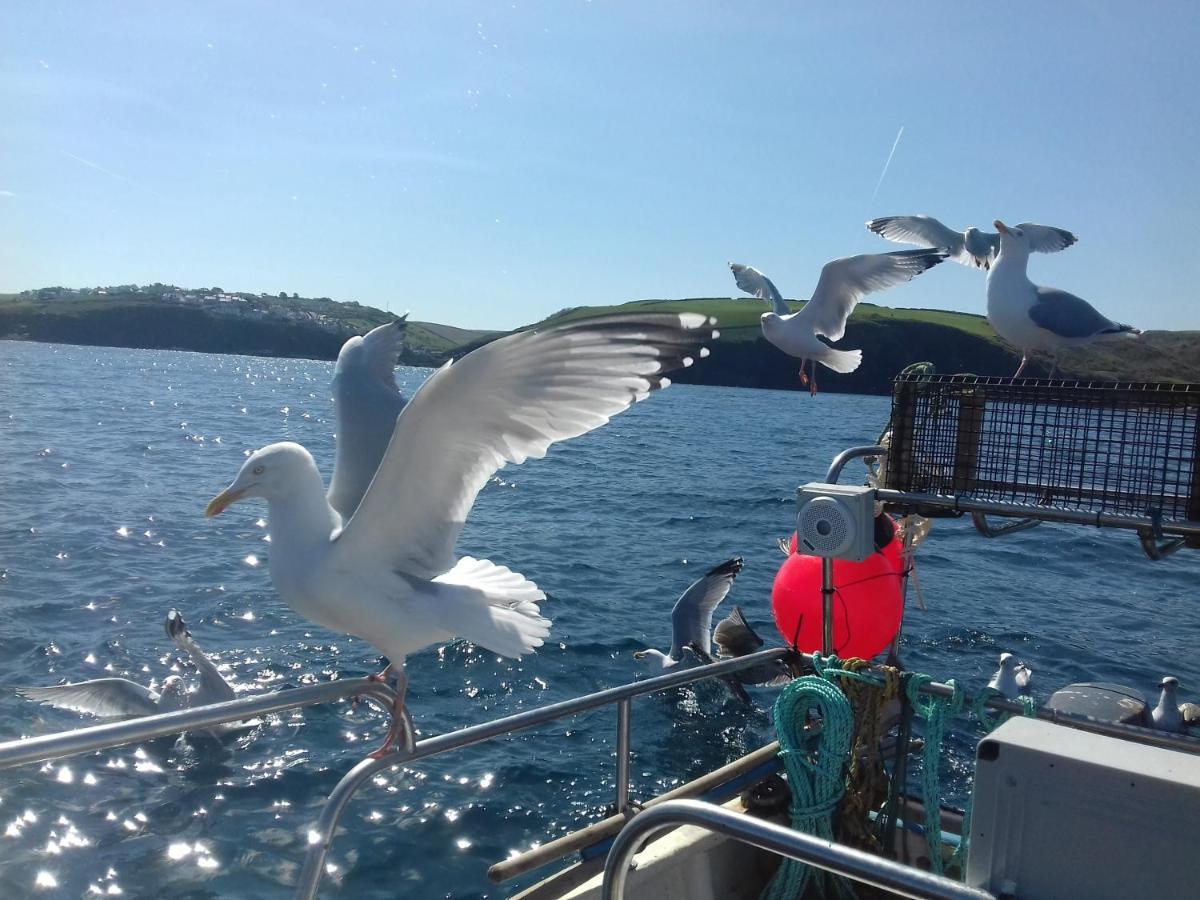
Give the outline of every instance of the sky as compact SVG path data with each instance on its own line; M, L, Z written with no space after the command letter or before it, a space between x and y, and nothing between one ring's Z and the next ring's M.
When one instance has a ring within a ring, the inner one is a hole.
M1079 294L1113 318L1145 328L1200 328L1197 167L1200 132L1200 9L1192 2L919 3L497 2L245 2L77 4L7 0L0 40L0 290L156 282L333 297L462 327L511 328L575 305L736 294L726 261L755 265L789 297L806 298L827 259L894 248L862 227L873 216L927 213L956 228L1031 221L1069 228L1081 238L1076 247L1031 259L1032 279ZM983 274L949 263L873 300L887 305L985 311Z

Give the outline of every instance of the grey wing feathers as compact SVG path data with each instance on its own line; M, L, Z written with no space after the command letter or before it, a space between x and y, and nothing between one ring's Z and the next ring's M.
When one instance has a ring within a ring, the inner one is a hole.
M712 615L715 609L728 593L743 564L742 558L736 557L716 566L687 588L677 601L672 610L672 643L670 657L678 660L684 646L691 644L707 652L711 644Z
M914 244L922 247L946 249L952 256L957 256L963 249L963 235L951 229L935 218L925 215L916 216L895 216L876 218L865 223L868 230L894 242Z
M834 260L825 264L811 300L800 313L817 334L823 334L832 341L839 340L844 334L847 319L862 296L890 288L906 282L947 258L948 252L943 249L922 249L873 254L863 254Z
M385 453L397 419L406 402L396 383L394 373L407 322L403 318L374 329L366 335L349 339L340 352L333 381L337 437L334 468L329 489L329 502L347 521L360 503Z
M779 315L790 315L790 310L773 282L755 268L735 263L728 263L729 267L734 275L736 283L739 289L758 298L771 303L773 312Z
M1047 253L1058 252L1071 246L1078 240L1077 236L1068 230L1051 226L1046 226L1035 223L1022 223L1015 227L1025 232L1031 251Z
M156 701L157 695L144 686L123 678L103 678L78 683L46 687L17 688L17 694L27 699L52 705L59 708L103 717L152 715L158 711Z
M1052 288L1038 287L1036 300L1029 311L1029 315L1037 325L1063 338L1071 339L1096 337L1101 335L1126 333L1135 334L1140 333L1136 328L1110 320L1081 298L1064 291Z
M737 674L722 676L722 680L734 696L746 705L752 705L753 700L737 678ZM703 665L713 664L717 661L705 650L694 644L689 644L687 648L694 653Z
M735 658L755 652L764 646L764 642L746 621L740 608L735 606L732 613L717 625L713 635L713 641L717 648L717 655L721 658Z

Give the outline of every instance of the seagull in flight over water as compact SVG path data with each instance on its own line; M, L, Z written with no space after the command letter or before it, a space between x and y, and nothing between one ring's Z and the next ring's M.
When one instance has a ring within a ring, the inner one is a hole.
M1035 285L1027 276L1027 266L1031 243L1030 235L1020 225L1010 228L997 219L994 223L1000 234L1000 251L987 276L987 320L1000 337L1021 350L1022 360L1012 378L1020 377L1032 352L1038 350L1052 352L1053 360L1050 377L1054 376L1060 350L1115 338L1136 338L1141 332L1135 327L1110 320L1081 298L1062 290Z
M376 759L392 751L403 730L406 656L433 644L462 637L504 657L517 658L542 646L551 629L539 606L546 594L521 574L486 560L454 555L458 537L479 492L502 466L544 456L552 444L597 429L618 413L670 383L666 374L709 354L702 342L718 336L712 319L695 313L604 316L556 327L519 332L498 339L435 371L414 393L397 418L383 460L352 515L345 523L328 500L314 459L304 447L290 442L272 444L248 456L233 482L208 504L206 515L215 516L237 501L255 497L267 500L271 534L270 575L279 596L299 614L327 628L360 637L387 657L389 664L376 678L397 677L392 725Z
M737 576L743 568L743 558L735 557L715 566L690 585L677 600L671 612L672 632L671 645L667 653L651 648L635 652L633 658L639 661L647 661L661 669L673 668L683 660L685 650L700 650L707 653L712 643L712 620L715 609L727 596Z
M954 261L966 266L989 269L999 252L1000 234L981 231L973 226L961 232L954 231L935 218L924 215L912 216L894 216L877 218L866 222L867 229L891 241L947 250ZM1046 253L1058 252L1073 245L1078 239L1073 233L1065 229L1033 223L1023 223L1017 227L1029 235L1030 251Z
M756 268L735 263L728 264L740 289L771 304L772 310L761 315L761 328L766 339L784 352L801 360L800 373L801 385L808 384L812 395L817 394L816 367L817 361L839 373L853 372L861 365L862 350L838 350L819 340L819 334L835 342L843 337L848 317L863 296L902 284L947 258L946 250L934 249L858 255L834 260L824 266L811 299L798 312L792 313L774 284ZM811 380L804 370L805 362L812 360Z

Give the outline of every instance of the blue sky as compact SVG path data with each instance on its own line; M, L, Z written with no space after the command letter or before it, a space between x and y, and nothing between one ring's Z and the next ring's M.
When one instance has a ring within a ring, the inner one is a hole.
M1110 316L1146 328L1200 328L1197 177L1200 16L1193 3L835 4L662 2L206 3L65 4L8 2L0 35L0 290L154 281L349 299L467 327L513 327L567 306L647 298L733 295L726 260L756 265L789 296L806 297L826 259L897 248L864 231L866 217L928 212L955 226L1029 220L1072 228L1081 242L1061 255L1033 257L1033 279L1081 294ZM984 282L980 274L949 263L874 301L983 312ZM873 203L872 193L900 127L904 133Z

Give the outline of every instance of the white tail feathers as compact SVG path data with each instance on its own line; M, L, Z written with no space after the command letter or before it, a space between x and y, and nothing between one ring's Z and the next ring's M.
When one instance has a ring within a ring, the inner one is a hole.
M862 359L862 350L838 350L830 348L826 353L814 359L836 372L842 374L853 372L860 366Z
M551 622L540 614L539 604L546 595L533 583L520 574L486 560L462 557L452 570L434 579L442 604L442 623L452 633L502 656L517 658L541 646L549 634Z

